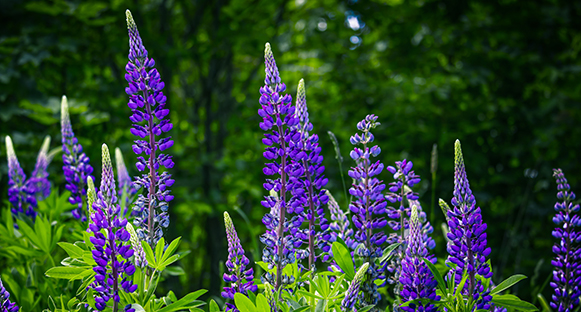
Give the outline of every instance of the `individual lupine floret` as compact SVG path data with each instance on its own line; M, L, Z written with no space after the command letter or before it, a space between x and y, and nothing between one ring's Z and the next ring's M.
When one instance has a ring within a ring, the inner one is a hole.
M256 292L258 288L253 281L253 268L246 269L250 262L249 260L245 255L233 223L228 213L224 211L224 219L228 243L228 259L226 262L226 266L230 274L224 273L223 279L226 283L230 283L230 286L224 287L224 291L220 294L226 299L234 300L235 293L240 293L246 296L248 292ZM231 311L238 312L238 309L232 303L226 303L226 311Z
M51 183L48 179L48 175L47 169L51 159L50 159L48 155L48 151L50 144L51 140L50 136L46 136L43 142L43 144L38 154L36 164L34 170L31 175L27 182L26 182L33 191L34 189L35 196L39 202L40 201L43 200L49 196L51 192Z
M259 125L262 130L267 132L262 140L266 146L263 156L268 160L263 169L263 173L274 178L267 178L263 185L271 194L262 201L262 205L271 210L262 219L267 228L267 232L261 237L261 242L266 245L264 249L262 258L271 268L276 267L276 281L269 274L265 275L266 279L278 290L284 282L293 278L282 277L282 270L286 264L291 263L306 256L306 253L295 250L302 245L302 241L306 238L300 227L304 221L300 212L303 207L290 205L291 200L288 196L287 191L296 197L303 188L304 183L300 180L305 171L300 161L295 161L291 158L299 154L296 150L301 135L296 128L300 121L295 115L295 107L289 94L281 95L286 89L286 85L282 83L270 45L267 43L265 47L265 85L260 88L261 97L259 101L261 106L257 113L264 119ZM288 217L295 212L292 218Z
M375 280L383 278L384 267L376 265L375 260L382 257L383 253L382 247L388 238L382 230L388 223L383 216L386 212L386 202L382 192L385 188L385 184L376 177L382 172L384 166L380 161L372 162L371 157L377 157L382 150L376 145L370 148L368 145L374 141L374 137L370 130L378 126L377 115L367 115L365 119L358 123L357 127L361 134L357 133L349 139L353 145L361 144L362 148L355 147L350 156L356 161L357 166L350 169L348 174L355 181L349 191L354 198L349 208L353 212L352 221L357 229L354 238L363 246L355 251L370 264L367 272L366 281L361 287L364 294L363 301L367 304L377 304L380 298Z
M447 249L450 254L446 262L456 264L455 274L456 285L460 284L464 271L468 273L468 279L464 289L460 290L463 294L473 298L477 305L477 309L490 309L492 305L490 301L493 297L489 296L490 290L485 290L485 285L475 277L477 274L487 279L492 277L492 271L485 258L490 254L491 250L487 245L486 232L487 225L482 220L481 209L476 207L476 202L469 185L466 173L460 142L456 139L455 146L455 165L454 196L451 202L453 207L447 212L449 231L447 235L449 240Z
M61 102L61 124L62 144L63 154L62 158L64 163L63 168L65 178L67 183L65 188L72 193L68 200L71 204L76 206L72 212L73 216L82 221L86 221L85 211L83 209L86 193L85 187L87 179L93 171L92 167L89 163L89 159L83 151L83 147L79 143L73 132L69 114L68 100L64 95Z
M37 205L34 188L27 183L26 176L17 158L10 136L6 136L7 161L8 163L8 199L12 206L11 210L14 216L24 212L27 216L34 218L36 215L35 209Z
M15 312L19 311L19 307L15 304L17 303L12 303L9 298L10 294L3 285L1 278L0 281L0 311L3 312Z
M356 312L355 304L359 297L359 293L361 284L364 280L367 272L369 268L369 263L364 263L359 269L355 275L354 279L349 285L348 289L345 294L345 296L341 303L341 309L343 312L352 311Z
M565 312L573 311L580 304L581 290L581 233L579 229L581 226L581 219L578 214L580 209L579 204L572 204L576 197L571 190L570 186L561 169L553 169L553 175L556 179L558 192L557 197L559 201L555 205L556 214L553 220L557 227L551 234L559 240L553 247L553 251L556 255L552 263L554 267L553 274L553 279L550 284L554 291L550 305L554 309L559 312Z
M155 61L149 57L140 37L137 27L129 10L126 13L129 36L129 61L126 66L127 73L125 77L129 85L125 91L130 97L128 104L132 111L130 119L133 123L131 133L139 138L132 147L137 155L145 154L147 159L139 155L136 167L140 172L145 171L134 183L138 187L145 189L145 195L140 193L132 209L140 213L135 219L134 224L138 226L137 232L141 239L145 239L150 245L154 245L163 235L163 229L169 226L168 204L174 198L169 189L175 182L167 171L159 172L161 166L170 169L174 166L172 156L158 152L163 152L172 146L174 142L170 137L159 138L162 134L171 130L173 126L167 117L170 111L166 106L166 97L162 91L164 84L161 80L159 72L154 67Z
M419 219L418 205L413 204L409 225L409 234L406 239L407 243L406 245L405 256L402 261L401 273L399 278L402 288L400 295L403 303L417 299L422 299L439 300L436 295L436 289L437 283L427 265L422 258L429 258L428 251L424 241L422 225ZM432 304L425 304L421 303L413 304L405 307L400 307L401 310L411 312L421 311L430 312L434 312L438 309Z
M94 247L92 254L93 258L97 264L93 269L95 273L95 281L90 285L96 293L94 297L96 308L101 311L107 307L107 303L112 299L113 311L117 311L118 304L120 300L119 292L121 287L127 293L133 293L138 287L129 278L135 271L135 267L129 259L135 254L129 242L131 236L125 228L127 220L120 216L120 207L117 201L117 195L113 170L107 145L103 144L102 149L102 155L103 163L101 183L96 202L93 204L94 212L91 216L91 221L89 225L89 230L92 234L90 240Z
M296 127L300 135L300 139L294 147L294 152L293 159L298 162L302 162L304 173L300 180L304 184L303 188L294 190L292 199L289 203L297 214L299 214L307 220L308 224L306 232L308 247L308 266L309 270L313 269L316 260L315 249L315 243L322 252L329 252L331 248L329 242L330 236L329 225L324 213L323 205L327 204L329 199L323 187L328 183L328 179L324 175L323 156L320 154L321 148L318 143L318 135L308 133L313 130L313 125L309 120L309 116L307 108L305 88L303 79L301 79L298 86L295 115L299 122ZM307 207L307 211L303 211L303 207Z
M119 187L118 196L121 201L121 205L123 213L126 216L131 204L134 197L138 190L132 182L127 170L124 160L123 155L120 149L116 147L115 152L115 158L117 170L117 174ZM141 211L137 211L133 210L133 215L141 214Z

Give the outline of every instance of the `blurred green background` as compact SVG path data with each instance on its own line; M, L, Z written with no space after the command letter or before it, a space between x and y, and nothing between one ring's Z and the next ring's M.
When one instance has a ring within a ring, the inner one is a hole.
M320 137L330 189L346 209L337 161L327 131L336 133L346 169L353 164L348 156L356 122L373 112L383 125L374 134L383 151L380 158L386 165L407 157L423 179L418 188L425 211L431 206L430 152L434 143L440 146L436 196L448 200L453 196L453 140L462 140L468 176L488 229L496 282L518 272L530 277L514 290L524 299L530 299L550 274L552 214L556 191L550 168L562 167L574 190L581 192L581 168L577 160L581 154L581 2L494 0L466 1L337 0L198 0L112 1L64 0L38 1L0 0L0 5L0 112L1 156L5 158L4 135L12 135L21 164L29 174L44 135L51 134L54 148L60 143L60 96L68 95L74 131L87 152L99 178L101 143L122 148L131 174L136 174L131 134L124 71L129 47L124 10L131 9L144 43L165 81L175 144L171 151L177 166L171 171L176 180L168 238L183 237L181 249L193 252L180 262L187 274L167 280L161 290L173 289L179 295L202 287L219 296L222 266L227 250L221 212L230 211L246 249L256 255L261 251L255 240L265 230L260 220L266 210L259 204L263 195L262 150L258 98L264 75L263 51L265 42L271 42L282 78L294 98L299 78L305 78L310 117ZM440 224L445 219L437 207L434 223L438 257L446 255ZM58 156L49 167L50 177L63 191L62 162ZM6 200L7 168L4 160L0 166L0 199ZM248 224L236 210L248 215ZM391 182L390 174L384 174L385 183Z

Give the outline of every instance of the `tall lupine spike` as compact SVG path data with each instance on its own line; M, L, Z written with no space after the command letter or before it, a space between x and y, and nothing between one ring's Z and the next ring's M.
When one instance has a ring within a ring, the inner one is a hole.
M228 213L224 211L224 219L228 243L228 259L226 262L226 266L230 274L224 273L223 279L226 283L230 283L230 286L224 287L224 291L220 294L226 299L234 300L235 293L240 293L246 296L248 292L256 292L258 288L253 281L253 268L246 269L250 262L249 260L245 255L233 223ZM226 311L231 311L238 312L238 309L232 303L226 303Z
M51 192L51 183L48 179L48 175L47 168L50 162L48 155L48 151L50 144L51 140L50 136L47 135L44 140L41 148L38 154L36 164L33 172L27 183L34 192L36 197L39 201L43 200L49 196Z
M329 225L324 213L323 205L327 204L329 199L323 187L328 183L328 179L324 175L324 167L322 164L323 157L320 153L321 149L318 143L318 134L308 134L313 129L313 125L309 120L309 116L307 108L304 79L301 79L298 86L295 116L300 122L295 126L300 136L300 140L295 147L296 154L293 159L302 163L304 169L304 174L301 178L304 184L303 188L295 191L289 205L295 207L295 212L300 213L308 222L308 227L306 231L306 235L308 240L308 267L310 271L314 268L316 259L315 248L315 243L321 251L325 253L330 251L330 245L328 241L331 237ZM302 211L302 207L307 207L307 211Z
M353 213L352 221L357 229L354 238L363 246L355 251L369 263L366 280L362 285L363 299L366 305L375 304L379 301L380 297L376 280L383 279L384 267L377 265L375 260L382 257L383 253L382 247L388 238L381 230L388 224L384 217L387 203L382 193L386 185L376 177L383 171L384 166L380 161L372 162L371 157L377 157L382 150L376 145L370 148L368 145L374 141L374 137L370 130L378 126L377 115L367 115L365 119L358 123L357 127L362 133L357 133L350 138L350 142L354 145L362 144L362 148L355 147L349 154L357 165L349 170L348 174L354 181L349 191L354 198L349 208Z
M485 258L490 254L491 250L487 245L486 232L487 225L482 220L481 209L476 207L476 202L469 185L466 173L460 142L456 139L455 146L455 165L454 196L451 201L453 208L447 212L449 231L447 235L449 239L447 249L450 254L446 262L458 265L455 270L456 286L461 280L465 270L469 276L462 293L471 297L476 303L478 309L488 309L492 308L490 289L486 290L481 281L475 278L477 274L484 278L492 278L492 271Z
M295 117L295 107L289 94L281 95L286 89L286 85L282 83L270 45L265 44L265 85L260 88L261 97L259 101L262 107L257 112L263 119L259 126L264 131L268 131L262 141L266 146L263 156L268 160L263 169L264 174L273 178L267 178L263 185L268 192L274 191L275 195L266 196L261 205L271 210L262 218L267 230L261 237L261 242L266 245L263 251L262 260L267 263L271 269L276 267L276 278L268 273L263 277L274 286L277 291L284 284L293 282L294 277L282 276L283 269L286 265L304 257L305 253L297 251L306 237L300 227L304 220L302 213L304 209L299 200L292 201L288 196L288 192L297 197L304 191L304 184L301 178L304 174L305 170L300 159L293 159L301 154L296 148L299 144L301 135L296 127L299 123L299 119Z
M174 142L170 137L161 138L162 133L170 131L173 126L168 118L169 110L166 106L166 97L162 91L164 85L156 68L154 68L155 62L152 58L148 58L148 53L143 44L136 25L130 11L126 10L126 14L129 36L129 61L126 66L127 73L125 77L129 85L125 90L130 97L128 105L132 109L132 114L129 119L134 123L130 133L138 137L132 148L137 155L145 154L147 160L142 156L137 157L136 167L140 172L146 171L133 182L137 187L145 189L145 195L140 193L132 208L137 214L133 224L138 226L137 233L141 239L145 239L152 247L163 235L163 229L169 226L168 204L174 198L169 189L175 182L167 171L160 172L160 165L170 170L174 165L171 155L158 153L158 151L164 151L172 146Z
M37 215L35 209L37 205L37 201L35 195L35 189L27 183L26 176L17 158L10 136L6 136L5 140L6 142L9 181L8 182L8 199L12 206L11 212L16 216L20 213L24 213L28 216L33 218Z
M405 256L402 262L401 274L399 277L402 288L400 295L403 303L417 299L421 299L440 300L436 295L436 289L437 283L427 265L422 258L430 258L424 240L423 229L419 219L419 215L418 206L414 203L412 208L409 226L409 234L406 239L407 245L405 252ZM418 303L420 304L411 304L405 307L400 307L401 310L411 312L419 311L432 312L438 311L433 304Z
M19 307L15 304L17 303L12 303L9 298L10 294L3 285L1 278L0 281L0 311L5 312L15 312L19 311Z
M411 214L412 202L416 203L419 208L418 194L411 189L420 182L420 176L415 174L412 162L405 159L402 161L396 161L395 166L388 166L387 170L392 174L395 181L389 184L389 191L385 197L391 204L398 204L399 207L387 206L387 215L391 220L387 223L395 232L390 234L387 242L391 244L398 243L402 244L397 249L396 256L391 259L385 268L391 273L387 281L390 283L398 283L395 290L396 294L400 292L399 276L400 274L401 262L405 256L406 242L405 232L409 227L409 217ZM430 233L434 230L428 222L427 225ZM422 220L425 220L425 214L422 210ZM431 240L430 245L434 242Z
M96 202L97 196L96 190L94 184L93 179L90 175L87 179L87 204L89 216L90 216L94 213L93 204Z
M107 306L108 302L112 300L113 311L118 311L118 304L120 300L120 293L121 289L127 293L133 292L139 287L127 278L135 273L135 267L129 259L135 254L129 242L130 234L125 228L127 220L120 216L120 207L118 203L114 175L109 152L107 145L103 143L102 150L102 157L103 163L101 183L96 202L93 204L94 212L91 216L91 221L89 225L89 231L93 233L90 239L94 246L92 253L93 258L97 264L93 269L96 273L94 282L90 285L95 292L94 296L96 308L102 312Z
M64 163L63 168L65 178L67 183L65 188L72 193L69 198L69 202L77 207L72 212L73 216L82 221L86 221L85 211L83 209L86 193L86 181L93 171L92 167L89 163L89 159L83 151L83 147L79 143L73 132L69 114L69 110L67 98L63 95L61 103L61 124L62 144L63 154L62 158Z
M581 233L579 229L581 226L581 217L579 216L580 206L573 203L576 197L572 191L564 174L561 169L553 169L553 175L556 179L558 192L557 197L559 201L554 206L556 214L553 218L556 228L551 234L559 240L553 247L553 253L555 253L555 258L550 262L554 265L553 275L553 279L550 284L554 291L550 305L554 309L559 312L566 312L573 311L580 305L581 289Z
M126 216L132 201L134 197L138 190L132 182L127 170L121 150L117 147L115 150L115 159L117 170L117 174L119 187L118 194L120 200L123 213ZM139 214L136 211L135 214Z
M352 311L357 311L355 308L355 304L359 296L359 292L361 284L364 280L367 272L369 268L369 263L364 263L358 270L353 280L349 285L348 289L345 294L345 296L341 303L341 309L343 312Z

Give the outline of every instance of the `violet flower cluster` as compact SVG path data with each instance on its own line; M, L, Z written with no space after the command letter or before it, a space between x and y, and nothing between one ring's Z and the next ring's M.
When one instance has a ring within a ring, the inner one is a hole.
M358 299L361 285L365 278L367 272L369 268L369 263L364 263L359 269L356 274L354 278L350 284L345 294L345 296L341 303L341 309L343 312L352 311L356 312L358 310L354 307Z
M19 307L15 303L11 302L10 298L10 294L3 285L1 278L0 280L0 311L3 312L15 312L19 311Z
M79 143L73 132L69 114L68 102L66 96L63 96L61 103L61 126L63 157L63 167L64 175L67 183L65 188L72 193L68 200L71 204L77 206L71 211L74 217L83 221L87 221L86 213L83 209L86 195L86 187L87 179L93 171L92 167L89 163L89 159L83 151L83 147Z
M137 155L145 154L147 159L142 156L138 156L136 166L140 172L146 171L134 182L136 186L145 188L147 195L139 194L133 208L139 214L135 219L134 224L138 226L137 232L140 238L145 240L150 244L155 244L163 235L163 229L169 226L168 204L173 198L169 189L175 182L167 171L159 172L161 166L169 169L174 167L172 156L158 152L163 152L172 146L174 142L170 137L159 138L162 134L171 130L173 126L167 117L170 111L166 106L166 97L162 91L164 84L161 80L159 72L154 67L155 61L149 57L140 37L137 27L129 10L126 13L129 36L129 61L126 66L127 73L125 77L129 85L125 90L130 97L128 104L132 111L130 119L133 123L131 133L139 138L134 141L133 150Z
M350 169L348 174L355 181L348 192L355 197L349 208L353 212L352 221L357 229L354 238L364 247L357 249L358 255L364 258L369 264L366 281L361 287L364 294L364 301L368 304L376 304L381 298L374 280L384 278L383 274L384 268L375 264L375 259L382 257L383 253L382 247L388 238L381 230L387 225L387 221L384 217L387 203L382 193L386 185L376 177L382 172L384 166L379 160L374 162L371 157L377 157L382 150L376 145L372 147L367 146L374 141L374 137L370 130L378 126L377 116L369 115L356 125L360 132L350 138L350 142L354 145L362 145L362 148L355 147L350 153L351 158L356 161L357 166Z
M401 272L399 279L402 286L400 294L403 303L417 299L421 299L440 300L436 293L436 289L437 283L427 265L422 258L430 258L424 241L422 225L418 216L419 213L418 208L414 203L412 210L409 225L409 233L406 238L407 244L404 257L401 263ZM413 303L405 307L400 307L401 310L411 312L436 312L437 308L431 303L426 304L420 303L417 304Z
M27 182L30 188L34 189L35 196L38 201L42 201L50 195L51 191L51 183L48 179L49 175L47 171L48 166L51 160L48 155L48 151L51 141L50 136L46 136L44 140L41 148L37 157L35 168Z
M449 231L447 235L449 240L447 249L450 254L446 262L456 264L455 273L455 283L459 284L465 271L468 275L468 279L464 289L461 290L463 294L473 298L476 303L478 309L488 309L492 308L490 289L484 290L490 285L482 285L481 281L475 278L476 274L487 279L492 277L492 271L485 258L490 254L491 250L487 245L486 232L487 225L482 221L481 209L476 207L476 202L469 185L466 172L460 142L456 139L455 146L455 165L454 196L451 202L453 207L447 213Z
M250 263L249 259L246 257L243 249L232 221L228 213L224 211L224 218L228 243L228 259L226 262L226 266L230 274L224 273L223 278L226 283L230 283L230 286L224 287L224 290L221 294L223 298L227 299L234 300L234 293L240 293L246 296L248 292L256 292L258 288L253 281L253 269L251 266L248 270L247 267ZM231 311L238 312L238 309L231 303L226 303L226 311Z
M127 214L133 199L138 190L132 181L128 173L121 150L117 147L115 150L115 157L117 170L117 174L119 187L118 195L121 202L122 211L124 216L128 215ZM141 214L141 211L137 211L133 210L132 213L133 216Z
M112 299L115 312L120 299L119 287L128 293L134 292L138 286L128 279L136 270L130 259L135 254L129 242L131 236L125 228L127 220L120 215L120 208L118 201L113 170L109 152L107 145L103 144L102 151L103 165L100 189L97 195L97 199L93 204L94 212L91 216L91 220L88 230L93 233L89 240L94 246L92 253L93 258L97 264L93 269L95 273L95 279L91 286L95 292L96 308L102 311L107 307L107 302Z
M578 228L581 227L581 219L578 214L580 209L579 204L572 204L576 197L572 191L561 169L553 169L553 175L556 179L558 192L557 197L559 201L555 205L556 214L553 220L557 227L551 234L559 240L553 247L553 253L555 253L555 258L550 262L554 265L553 275L553 279L550 284L554 291L550 305L554 309L559 312L572 311L579 306L581 294L581 233Z
M296 127L300 122L295 113L295 107L289 94L281 95L286 89L286 85L282 81L269 43L265 47L265 85L260 88L261 97L259 101L262 107L258 110L258 115L264 119L259 125L262 130L266 132L262 141L266 146L263 156L268 160L263 169L263 173L273 178L267 178L263 186L271 194L262 201L262 205L270 210L262 219L267 229L266 233L261 236L260 241L267 246L263 249L262 259L271 269L276 267L276 281L268 272L264 277L278 290L284 283L291 282L293 277L282 276L282 269L288 264L308 256L308 252L299 249L307 235L300 228L304 220L302 202L288 197L288 191L294 196L300 195L304 190L304 184L301 177L306 173L300 159L291 159L302 154L295 148L300 145L301 134ZM290 219L287 214L294 214Z
M313 129L313 125L309 120L309 114L307 108L305 87L303 78L301 79L298 86L295 115L299 122L295 127L300 135L300 139L297 145L293 147L293 153L292 157L294 161L301 163L304 169L304 175L297 181L303 183L303 189L297 189L292 192L293 196L289 204L298 215L297 222L302 222L305 218L309 224L306 232L308 247L308 265L309 270L313 269L316 257L314 248L316 243L319 249L323 252L329 252L331 247L328 241L331 238L328 221L325 217L323 206L330 200L323 188L329 181L324 175L323 157L320 153L321 149L318 142L318 134L308 134ZM289 144L292 148L293 143L292 139ZM302 207L308 207L305 212Z
M386 266L386 270L391 273L387 280L390 283L394 283L399 282L399 278L401 261L405 255L406 245L405 231L409 229L409 218L411 215L412 206L416 205L422 230L422 241L429 250L435 248L435 241L429 236L433 232L433 228L427 220L426 214L422 211L421 206L418 200L419 195L411 189L420 182L420 176L413 171L413 163L405 159L402 161L396 161L395 166L388 166L387 170L392 173L395 181L389 184L389 191L386 196L386 199L393 204L399 203L399 207L387 206L387 215L391 220L387 223L394 232L390 234L387 240L389 244L399 243L401 244L397 249L397 256L392 259ZM436 259L434 255L430 255L430 261L435 263Z
M12 214L16 216L21 213L25 213L29 217L33 218L37 215L35 209L37 205L37 200L35 196L35 188L27 182L25 174L17 158L10 136L6 136L7 159L8 165L8 199L12 206L11 210Z

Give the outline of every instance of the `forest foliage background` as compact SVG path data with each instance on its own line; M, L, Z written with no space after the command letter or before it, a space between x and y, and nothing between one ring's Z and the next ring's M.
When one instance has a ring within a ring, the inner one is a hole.
M176 164L171 174L176 178L168 239L183 235L181 248L192 253L180 261L187 274L168 279L161 288L182 294L202 287L219 296L223 263L227 252L222 213L230 211L245 247L256 256L262 251L257 238L262 232L263 163L258 98L264 74L263 52L265 42L271 42L283 79L294 98L299 78L305 78L311 122L320 137L330 189L340 203L345 203L339 170L328 131L336 133L344 159L343 168L351 166L349 137L355 130L355 123L371 112L379 116L382 125L374 134L383 151L380 158L386 165L407 157L422 177L419 198L427 212L431 204L430 154L434 143L440 147L435 198L451 199L453 183L453 141L461 139L468 175L488 229L495 281L520 272L530 277L514 290L526 301L551 273L552 218L556 187L550 169L561 166L575 191L581 192L581 167L578 161L581 151L581 2L496 0L457 1L353 0L147 0L63 0L35 1L1 0L0 5L0 135L11 134L22 166L30 173L44 134L53 136L52 148L60 146L60 96L68 95L73 128L96 169L100 168L100 147L103 142L123 150L131 174L136 174L128 109L123 75L129 49L124 10L131 8L145 45L165 80L175 143L171 151ZM446 253L440 225L445 218L437 206L434 227L438 254ZM62 161L57 156L49 168L50 178L63 191ZM6 201L7 164L0 162L0 200ZM11 269L1 265L1 274Z

